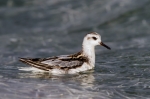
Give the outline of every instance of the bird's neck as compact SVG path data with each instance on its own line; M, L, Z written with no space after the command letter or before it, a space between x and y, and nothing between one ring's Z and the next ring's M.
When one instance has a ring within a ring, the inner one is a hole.
M87 57L88 57L90 65L92 65L94 68L95 64L95 47L93 46L88 45L84 46L83 44L83 54Z

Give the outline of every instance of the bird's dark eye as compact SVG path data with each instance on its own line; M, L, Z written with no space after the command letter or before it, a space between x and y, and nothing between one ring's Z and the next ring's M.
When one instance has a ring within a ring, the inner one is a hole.
M91 37L95 40L97 40L97 38L95 37Z

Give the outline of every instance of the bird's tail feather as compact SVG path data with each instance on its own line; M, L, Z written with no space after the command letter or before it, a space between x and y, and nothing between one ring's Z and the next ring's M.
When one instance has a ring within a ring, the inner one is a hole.
M46 71L49 71L50 68L46 68L50 66L47 66L47 64L44 64L40 62L35 61L37 62L33 61L35 59L25 58L20 58L20 61L27 64L39 69Z

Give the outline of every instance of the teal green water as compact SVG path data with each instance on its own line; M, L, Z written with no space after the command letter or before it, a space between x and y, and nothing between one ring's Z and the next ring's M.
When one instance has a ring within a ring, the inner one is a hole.
M0 1L0 60L0 96L6 99L82 99L149 99L150 95L150 75L149 77L150 69L150 28L150 12L149 14L150 4L149 0L142 0L137 2L137 0L79 0L41 0L26 0L8 0L4 1ZM111 47L112 50L108 50L100 46L96 46L96 62L95 69L90 71L75 75L55 76L47 74L34 74L30 72L19 71L18 68L28 66L18 61L18 57L48 57L62 54L62 55L74 53L80 51L83 38L86 34L93 31L98 32L102 37L102 41Z

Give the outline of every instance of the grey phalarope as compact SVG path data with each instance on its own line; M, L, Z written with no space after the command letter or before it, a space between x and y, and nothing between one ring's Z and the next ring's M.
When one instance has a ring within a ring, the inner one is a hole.
M94 68L95 64L95 46L97 45L101 45L107 48L108 49L112 49L106 45L101 41L101 37L98 33L94 32L93 32L86 35L83 40L82 47L82 51L79 52L75 54L67 55L62 55L53 57L43 58L20 58L20 61L32 66L34 69L32 71L36 70L45 71L49 72L53 74L73 74L84 71L89 70Z

